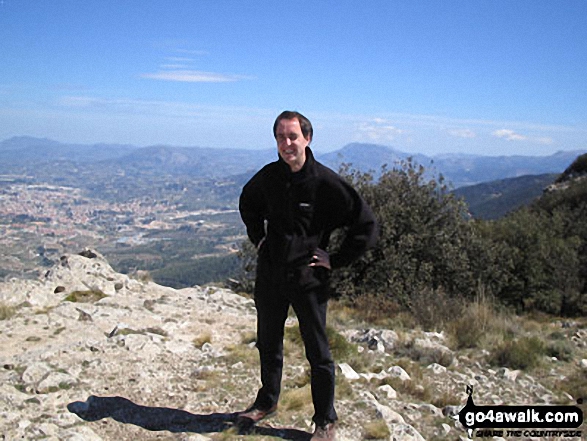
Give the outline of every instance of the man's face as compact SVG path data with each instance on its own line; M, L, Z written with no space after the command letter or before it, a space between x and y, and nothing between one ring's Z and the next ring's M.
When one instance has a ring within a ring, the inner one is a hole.
M304 165L306 158L305 149L309 144L311 140L304 138L298 118L294 119L282 119L278 124L275 135L277 143L278 152L280 156L290 167L293 172L299 171Z

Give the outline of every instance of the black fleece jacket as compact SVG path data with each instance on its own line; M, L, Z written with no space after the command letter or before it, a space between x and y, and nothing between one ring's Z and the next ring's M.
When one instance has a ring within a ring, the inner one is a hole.
M316 248L327 249L331 234L336 228L347 227L347 232L340 249L329 257L332 269L347 265L375 244L378 234L377 223L371 210L357 192L337 174L330 169L315 160L310 148L306 148L306 162L299 172L292 172L289 166L281 159L266 165L244 186L240 199L239 210L250 240L259 248L259 261L264 260L273 267L290 268L308 266Z

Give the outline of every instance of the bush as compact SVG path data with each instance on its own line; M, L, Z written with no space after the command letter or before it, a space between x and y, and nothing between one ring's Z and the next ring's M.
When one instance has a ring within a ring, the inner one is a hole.
M568 362L572 360L575 352L575 347L573 343L569 341L565 340L557 340L557 341L549 343L546 348L547 355L551 357L555 357L559 360L563 361Z
M479 282L483 283L495 277L486 275L488 257L480 236L471 228L464 203L450 194L442 177L435 179L426 178L424 168L409 161L400 164L397 169L388 170L384 167L377 183L371 175L344 168L341 173L362 195L373 210L380 226L380 238L375 248L346 268L334 273L333 278L337 292L349 298L368 294L392 298L401 306L411 308L420 296L430 297L430 293L444 292L448 297L473 297ZM340 238L334 238L333 249L340 243Z
M546 353L544 345L540 339L536 337L524 337L517 340L513 340L507 341L498 346L491 354L490 361L493 365L515 369L528 370L534 368L540 363L541 359Z
M570 236L565 232L566 217L526 208L518 211L497 222L488 223L479 230L501 250L501 270L505 275L495 291L496 297L505 304L512 307L518 312L541 311L551 314L571 315L585 312L587 306L585 296L581 294L582 283L580 275L581 261L580 255L581 239L574 235Z

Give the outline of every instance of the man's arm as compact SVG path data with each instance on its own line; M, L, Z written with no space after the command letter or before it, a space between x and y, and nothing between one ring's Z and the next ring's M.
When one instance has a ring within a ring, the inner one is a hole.
M377 221L371 209L358 193L347 183L342 183L342 196L340 199L342 203L344 212L342 219L344 219L343 226L348 227L348 230L339 250L330 256L330 263L333 269L348 265L376 244L379 233Z
M239 199L239 210L242 220L246 227L247 234L252 243L258 248L265 236L264 217L265 210L264 205L264 198L254 177L245 185Z

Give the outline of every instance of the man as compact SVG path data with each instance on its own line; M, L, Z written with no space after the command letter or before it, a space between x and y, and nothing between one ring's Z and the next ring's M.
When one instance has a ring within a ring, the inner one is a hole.
M298 112L285 111L277 117L273 128L279 159L263 167L243 188L239 209L249 237L258 250L255 298L257 313L257 346L260 357L262 386L253 405L239 416L239 423L254 424L276 411L280 392L283 362L283 345L284 327L290 304L296 313L306 353L311 369L311 389L315 413L313 417L316 427L312 440L334 440L337 416L334 406L335 370L326 334L326 317L328 294L328 280L330 270L346 265L373 245L377 238L377 225L371 210L353 188L334 172L315 160L309 146L313 135L311 122ZM332 231L342 226L348 229L340 248L331 257L326 251Z

